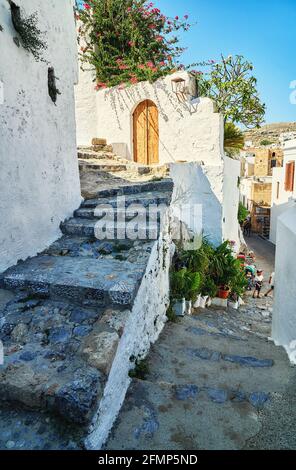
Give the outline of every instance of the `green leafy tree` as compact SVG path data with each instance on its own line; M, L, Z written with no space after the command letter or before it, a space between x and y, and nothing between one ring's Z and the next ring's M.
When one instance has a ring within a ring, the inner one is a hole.
M209 73L205 74L200 74L198 79L199 85L200 95L207 96L211 98L216 103L217 111L223 114L226 122L232 122L236 124L244 124L247 128L254 127L259 127L264 121L266 107L261 102L257 88L257 80L252 74L253 66L250 62L246 61L243 56L238 55L234 57L230 56L226 58L222 54L222 61L213 65Z
M180 30L187 31L190 27L187 14L181 19L177 16L169 19L150 3L145 0L88 0L82 7L78 7L77 18L80 22L78 33L78 40L81 46L80 55L82 67L89 66L96 71L97 89L119 85L123 87L127 84L134 84L144 80L153 81L175 70L185 68L178 61L184 50L179 44L179 40L176 32Z

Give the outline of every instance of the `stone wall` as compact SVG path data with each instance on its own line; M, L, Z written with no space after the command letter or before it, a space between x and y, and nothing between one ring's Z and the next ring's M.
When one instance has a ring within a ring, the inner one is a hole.
M295 257L296 251L296 202L294 206L287 211L278 218L277 231L276 269L275 284L275 295L273 311L272 337L276 344L284 347L289 355L291 362L296 363L296 318L295 314L296 296L296 292L295 288L296 282Z
M152 343L156 341L167 320L166 313L169 303L169 271L172 255L172 245L168 230L168 218L165 224L166 229L162 237L154 244L149 261L131 312L126 312L127 317L124 327L124 332L120 340L101 402L86 442L86 447L91 450L101 449L109 434L122 405L131 380L128 374L136 358L144 358L148 353Z
M90 74L84 71L80 75L80 83L76 89L77 136L79 145L90 145L92 137L104 137L112 144L115 152L122 157L133 160L133 113L139 103L147 99L152 100L158 108L159 116L159 163L171 163L179 161L203 161L208 164L214 165L220 163L223 155L223 120L221 115L215 112L214 106L211 100L207 98L193 99L194 89L190 76L184 72L169 76L159 80L153 84L143 82L122 90L117 87L96 92L96 111L93 107L93 89L95 85ZM177 76L184 78L186 87L188 91L184 101L173 92L171 80ZM93 135L95 122L96 135Z
M37 11L40 30L45 32L44 38L48 46L45 57L48 62L36 62L33 56L22 47L18 47L14 40L17 34L12 24L9 3L3 0L0 5L0 23L2 27L0 34L1 49L0 68L0 82L2 82L3 99L0 103L0 186L1 190L0 207L1 224L0 229L0 272L19 260L34 255L43 249L60 235L59 225L62 220L70 216L80 202L80 190L76 148L75 125L74 84L77 80L77 75L75 25L72 0L23 0L19 3L27 16ZM57 79L57 86L61 92L55 106L48 93L48 67L53 67Z

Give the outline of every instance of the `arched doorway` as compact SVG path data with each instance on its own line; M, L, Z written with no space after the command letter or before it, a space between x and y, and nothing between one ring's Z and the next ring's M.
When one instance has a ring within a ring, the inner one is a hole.
M150 100L145 100L138 105L133 114L133 137L134 161L146 165L155 164L159 163L159 121L158 110L155 104Z

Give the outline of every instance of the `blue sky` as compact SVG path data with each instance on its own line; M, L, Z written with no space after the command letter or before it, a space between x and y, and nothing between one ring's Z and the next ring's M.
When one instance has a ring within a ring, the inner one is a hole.
M212 59L219 60L220 54L241 54L253 63L255 68L254 73L258 80L258 85L261 97L267 106L266 122L291 121L296 121L296 105L290 104L290 83L296 79L296 0L156 0L155 4L168 15L178 15L189 14L192 22L197 22L190 32L185 34L182 41L188 49L182 61L187 64L202 60Z
M240 54L253 63L255 68L254 73L258 80L258 86L261 98L267 104L266 122L296 121L296 104L291 104L290 99L291 90L290 83L296 79L296 0L155 0L154 3L166 14L172 16L189 14L191 22L197 23L191 30L182 37L182 42L188 49L181 61L187 64L210 59L219 60L220 54Z

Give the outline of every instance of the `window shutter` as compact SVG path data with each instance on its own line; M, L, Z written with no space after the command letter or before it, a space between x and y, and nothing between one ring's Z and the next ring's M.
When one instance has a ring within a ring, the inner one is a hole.
M294 189L294 182L295 166L295 162L293 161L286 164L285 181L285 191L292 192Z

